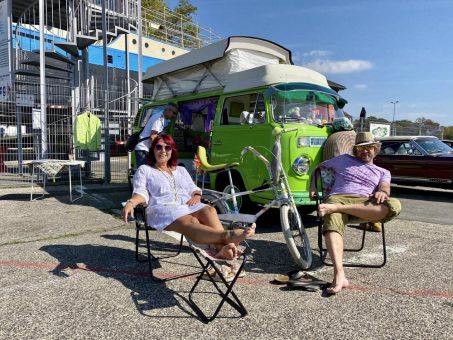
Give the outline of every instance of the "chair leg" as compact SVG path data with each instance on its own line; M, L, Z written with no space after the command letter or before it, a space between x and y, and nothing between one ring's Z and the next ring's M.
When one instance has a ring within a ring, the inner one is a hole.
M381 268L385 265L387 261L387 257L385 235L385 226L382 222L382 239L383 255L383 259L381 263L377 264L372 264L350 263L344 263L343 266L346 267L374 268ZM322 221L318 223L318 247L321 261L324 265L329 266L333 266L332 262L327 262L326 259L327 253L327 249L323 247L322 240ZM364 247L365 241L366 230L364 230L362 235L362 239L360 248L352 248L354 249L346 248L343 250L346 252L357 252L361 251Z
M241 317L247 315L248 313L243 304L233 290L233 288L246 261L246 256L242 254L242 262L235 276L231 282L227 282L221 272L210 258L205 258L206 264L201 260L200 256L196 251L192 249L193 253L203 270L196 280L189 293L189 304L191 307L204 323L208 323L216 318L224 304L226 302L238 311ZM209 281L213 284L221 297L221 299L215 311L211 316L207 316L193 299L193 295L204 274L205 274L209 277ZM219 286L219 282L215 282L208 270L210 267L214 269L217 276L221 278L221 281L226 289L225 293ZM232 298L229 297L230 294Z
M139 262L148 262L149 271L152 281L156 283L161 283L179 278L181 278L194 275L199 274L199 271L178 275L172 276L164 279L156 277L154 274L154 269L153 262L158 260L165 259L178 256L181 253L183 245L184 237L182 234L179 244L177 252L173 254L164 256L157 257L152 254L151 247L151 239L149 233L151 229L149 228L139 228L138 225L136 229L135 252L136 260ZM146 252L146 259L140 259L139 246L139 235L141 229L145 232Z

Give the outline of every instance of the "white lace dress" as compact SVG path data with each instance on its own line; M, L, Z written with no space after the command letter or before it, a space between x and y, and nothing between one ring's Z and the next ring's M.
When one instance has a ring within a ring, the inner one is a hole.
M144 197L148 206L146 210L148 224L157 230L161 231L178 218L182 216L190 214L203 208L206 204L200 203L190 206L185 203L191 198L191 194L195 191L201 191L201 189L195 185L187 170L183 166L178 166L173 172L173 177L153 167L146 165L141 165L134 176L134 194L138 194Z

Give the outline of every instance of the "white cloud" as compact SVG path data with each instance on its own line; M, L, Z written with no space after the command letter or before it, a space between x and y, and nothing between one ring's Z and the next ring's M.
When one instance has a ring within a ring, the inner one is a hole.
M363 60L352 60L354 59L343 61L334 61L326 59L318 59L302 65L306 67L317 71L324 74L344 74L363 71L373 68L374 66L371 62Z
M364 84L358 84L354 85L354 87L356 90L363 91L368 89L368 85Z
M331 54L331 52L330 51L320 50L311 50L313 51L306 52L302 55L305 57L323 57Z

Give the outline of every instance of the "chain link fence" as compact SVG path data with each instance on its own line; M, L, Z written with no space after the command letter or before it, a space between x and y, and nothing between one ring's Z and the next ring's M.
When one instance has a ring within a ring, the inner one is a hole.
M98 88L88 90L81 88L79 93L91 93L90 98L86 98L81 101L87 103L85 107L73 109L74 95L74 88L57 85L46 85L47 98L46 115L42 115L40 105L40 88L39 84L16 82L6 100L0 101L0 187L10 186L29 185L31 181L30 161L42 159L63 160L75 159L85 161L86 165L83 171L83 182L101 182L105 180L106 158L109 162L109 179L113 182L126 181L129 161L127 152L125 148L125 141L131 130L133 116L138 108L135 89L130 95L122 91L108 91L108 117L105 114L105 91ZM76 116L84 111L89 111L100 119L101 144L99 149L94 151L83 150L75 147L73 129ZM67 174L63 173L54 179L55 182L68 182ZM38 175L34 180L42 180L42 176ZM109 145L108 153L106 153L106 145ZM105 123L108 118L108 130Z
M391 136L422 136L420 135L433 136L440 138L438 139L443 139L444 133L444 127L435 125L430 125L413 123L410 127L407 123L403 125L401 124L395 123L393 127L391 123L367 121L363 127L364 131L370 131L370 124L386 125L388 132ZM360 122L355 120L354 124L354 128L358 131L360 130Z

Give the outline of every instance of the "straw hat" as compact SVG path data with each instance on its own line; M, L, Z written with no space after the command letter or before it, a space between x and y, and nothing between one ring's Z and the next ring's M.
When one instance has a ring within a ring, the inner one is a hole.
M370 132L358 132L355 139L355 145L353 146L360 146L376 144L380 144L379 142L374 139L374 135Z

